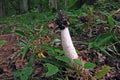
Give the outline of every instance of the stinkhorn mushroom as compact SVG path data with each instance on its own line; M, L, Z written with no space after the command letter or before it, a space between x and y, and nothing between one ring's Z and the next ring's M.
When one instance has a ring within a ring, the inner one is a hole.
M78 55L72 42L68 27L69 25L70 24L68 19L65 15L61 9L58 16L58 20L57 18L56 23L57 24L61 31L61 38L63 50L65 51L65 55L72 60L70 61L73 61L73 59L78 59Z
M66 16L63 12L64 11L60 10L59 13L57 20L54 22L58 25L58 29L59 27L61 31L61 36L62 46L66 56L71 59L72 64L74 65L74 61L72 60L76 59L80 59L83 65L85 65L83 64L87 62L81 58L83 57L79 57L72 42L68 27L70 23L69 22L68 18ZM80 66L82 67L80 68L83 74L82 75L84 78L84 80L95 80L90 73L89 70L85 70L84 67Z

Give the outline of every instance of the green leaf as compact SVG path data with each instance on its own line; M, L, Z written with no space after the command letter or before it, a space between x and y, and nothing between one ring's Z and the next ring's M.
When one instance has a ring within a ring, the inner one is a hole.
M21 30L15 30L15 33L23 37L25 36L24 32Z
M96 65L90 62L86 62L84 65L84 68L87 69L91 69L95 67Z
M65 56L56 56L56 60L57 59L64 62L69 63L72 61L67 57Z
M76 0L69 0L68 5L68 6L70 9L73 5L74 7L74 4L78 1Z
M35 58L35 54L31 54L30 59L28 63L28 66L32 66L32 64Z
M74 63L80 66L82 66L82 62L78 59L74 59L74 61L73 59Z
M104 46L105 44L109 44L110 43L114 40L115 40L114 34L112 33L105 33L107 34L102 34L97 37L96 39L89 43L88 47L89 49L92 48L97 48L97 49Z
M49 63L45 64L47 65L48 71L46 74L47 77L49 77L55 74L59 71L58 67L55 66Z
M96 44L93 42L89 42L88 45L88 50L89 50L95 47Z
M46 50L48 50L48 54L52 56L56 56L56 54L54 48L55 47L48 46L44 44L41 44L42 48Z
M99 46L97 47L104 46L106 44L110 43L113 39L114 38L114 34L110 33L105 33L107 34L102 34L98 36L95 40L95 46Z
M59 53L64 54L64 51L58 48L56 48L54 49L56 53Z
M69 64L62 62L58 60L51 59L45 58L41 58L38 60L41 60L47 63L49 63L57 66L58 67L64 68L68 68L72 70L74 70L74 68L72 68Z
M29 76L27 75L21 75L20 78L20 80L28 80L29 78Z
M105 49L106 48L101 47L100 49L103 53L108 55L112 57L113 56L109 54Z
M112 16L108 16L108 22L110 26L110 30L111 32L113 28L115 24L114 18L113 20Z
M97 79L99 79L105 76L106 73L107 75L108 71L112 68L106 65L105 65L103 66L102 67L102 68L96 72L95 76L93 76Z
M95 23L96 24L106 23L106 22L100 19L97 19Z
M100 13L105 16L111 15L109 13L105 11L101 11Z
M31 67L26 67L24 68L23 68L21 72L22 72L23 75L27 75L30 76L32 74L33 70L33 68Z
M49 55L54 56L56 56L56 54L53 48L51 47L47 47L47 48Z
M14 77L20 77L21 73L20 71L17 71L13 73Z
M7 41L3 40L0 40L0 47L1 47L6 44Z
M79 32L81 32L85 26L84 25L86 24L76 24L75 27L76 27L75 30L79 30Z
M26 44L23 49L22 56L22 60L23 60L29 48Z
M27 43L23 41L19 41L18 46L25 46Z
M33 72L33 68L31 67L27 67L23 68L21 71L17 71L13 73L15 78L18 77L22 80L28 80L28 79L32 73Z

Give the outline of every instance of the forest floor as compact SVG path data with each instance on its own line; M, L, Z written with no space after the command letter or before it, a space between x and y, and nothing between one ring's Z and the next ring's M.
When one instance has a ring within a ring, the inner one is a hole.
M37 47L33 45L36 44L48 44L48 46L53 46L61 49L61 45L57 46L53 44L54 39L59 37L57 36L53 37L53 34L49 34L51 33L49 29L48 29L45 31L44 31L43 25L39 24L39 20L36 19L38 17L35 17L36 14L32 15L33 16L31 19L29 18L30 15L26 14L28 15L26 19L27 22L28 17L30 20L31 21L36 20L35 26L36 30L35 28L32 32L31 30L31 29L27 31L27 30L29 26L31 28L30 26L33 26L31 22L30 25L22 19L24 24L27 24L27 27L21 27L22 22L18 23L15 21L19 19L19 16L14 18L11 18L8 20L4 20L0 22L0 27L1 31L0 38L0 66L0 80L14 80L12 79L20 80L19 78L15 78L14 76L14 72L17 71L19 71L31 64L30 61L32 53L35 53L35 58L32 64L32 68L34 69L30 75L28 73L29 79L30 80L53 80L55 76L53 77L45 77L45 72L46 74L47 70L44 64L46 62L38 60L41 57L48 57L52 58L48 55L48 51L45 50L47 49L37 50L41 47ZM95 73L100 70L106 65L110 67L111 68L104 77L103 77L97 80L120 80L120 51L119 49L120 45L118 42L117 45L118 49L115 54L114 51L108 51L113 57L103 54L104 53L99 50L94 48L89 50L88 49L88 45L81 43L84 42L90 42L95 39L99 35L104 33L104 34L109 32L110 28L110 24L109 26L107 21L107 23L102 22L104 23L97 24L97 27L91 27L91 23L93 26L93 24L95 20L91 20L96 16L99 16L99 20L101 17L101 20L106 20L106 17L100 14L97 14L97 13L94 15L90 13L86 16L77 16L77 24L88 23L86 28L85 26L81 33L81 28L75 27L75 23L72 24L70 30L73 42L77 51L84 57L86 61L94 62L92 63L96 64L96 67L95 68L90 70L92 75L95 76ZM114 17L115 15L114 19L117 21L114 25L118 33L120 32L120 25L117 24L117 22L120 22L120 10L116 11L115 10ZM82 78L73 77L76 76L74 75L76 74L68 73L68 80L82 80ZM55 75L60 78L61 77L65 78L67 74L63 73L61 74ZM71 21L75 21L71 19L74 17L75 17L76 20L76 16L70 16ZM51 17L48 22L47 20L45 24L46 26L50 20L51 22ZM30 46L31 47L26 48L25 44L29 44L26 46ZM30 38L32 38L34 39L29 43ZM33 38L34 34L36 34L37 37ZM42 34L43 35L40 34L39 36L39 30ZM31 33L33 33L33 36L31 37ZM118 40L119 39L120 39L117 33ZM22 46L19 46L20 44L21 41ZM35 47L33 49L31 46L31 45ZM12 19L13 19L13 22L9 20ZM46 30L46 28L48 27L44 26ZM20 30L25 30L23 32ZM21 75L27 75L25 74L27 73L23 74ZM24 57L22 60L21 57ZM31 32L29 35L30 30ZM54 79L56 80L58 78ZM62 80L62 79L63 78L59 79ZM104 28L102 27L105 26ZM105 44L104 47L106 46ZM42 32L41 30L42 28ZM75 32L74 30L75 28Z

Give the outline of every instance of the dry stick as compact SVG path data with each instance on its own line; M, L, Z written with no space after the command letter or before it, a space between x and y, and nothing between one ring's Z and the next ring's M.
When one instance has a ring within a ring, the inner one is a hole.
M58 20L57 18L56 23L61 30L61 38L63 50L65 51L65 55L69 58L70 58L72 63L71 63L73 67L78 68L77 64L76 66L73 65L75 65L73 60L76 59L80 59L81 60L83 65L85 65L83 64L87 62L81 58L83 57L79 57L76 51L71 38L68 27L69 26L69 22L64 13L60 10L58 17ZM78 69L82 70L82 73L81 74L84 79L85 80L95 80L90 73L89 70L84 69L82 66L78 66L81 67Z

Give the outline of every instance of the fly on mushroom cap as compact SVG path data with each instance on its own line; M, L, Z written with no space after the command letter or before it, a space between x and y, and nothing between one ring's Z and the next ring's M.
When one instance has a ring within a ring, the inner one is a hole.
M68 27L70 23L69 22L69 21L67 17L61 9L59 12L59 14L57 20L55 21L58 26L61 30L64 30L66 26L67 27Z

